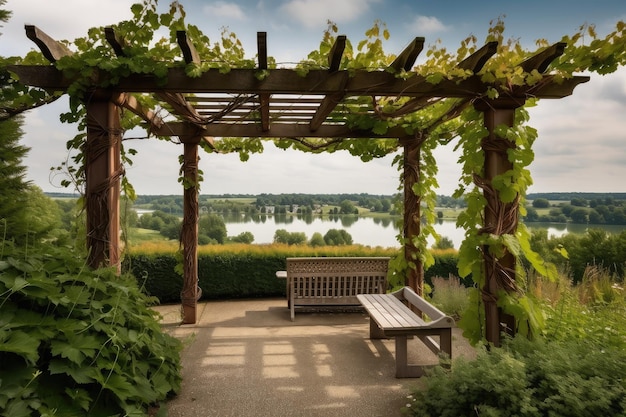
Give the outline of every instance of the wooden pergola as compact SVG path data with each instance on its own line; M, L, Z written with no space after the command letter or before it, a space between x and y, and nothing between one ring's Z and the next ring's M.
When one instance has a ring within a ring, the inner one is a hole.
M420 174L420 146L424 139L420 134L409 134L401 127L390 128L385 134L351 128L346 122L347 104L355 104L359 98L367 97L369 104L361 104L360 111L377 118L371 97L409 97L402 109L405 113L424 109L439 99L455 98L482 111L489 134L482 144L485 155L483 186L488 203L484 216L484 232L498 235L515 232L518 220L517 203L504 204L490 186L492 178L513 168L507 157L507 149L514 145L494 133L497 125L513 125L516 108L523 106L528 98L560 98L570 95L578 84L588 81L589 77L578 76L558 82L546 71L551 62L563 53L565 44L558 43L535 54L524 62L510 64L529 72L536 70L543 75L541 82L504 91L498 86L483 82L478 75L443 81L435 85L428 82L424 76L396 77L398 72L411 70L424 45L424 38L417 37L402 51L388 68L375 71L360 70L350 71L339 69L347 37L339 35L328 56L328 69L309 70L304 76L292 69L268 69L266 32L257 34L258 64L256 69L232 69L227 74L212 68L197 78L188 77L182 64L171 63L164 85L153 75L131 75L108 88L99 87L107 78L105 71L94 77L90 94L84 100L87 113L86 179L87 241L90 267L120 266L119 196L121 175L120 149L123 132L120 125L121 109L129 110L142 118L150 132L158 136L177 136L184 145L184 216L181 236L184 256L184 281L181 299L183 306L183 323L195 323L198 294L197 254L198 202L198 147L203 140L212 146L212 137L300 138L361 138L371 140L394 138L404 150L404 230L406 259L417 265L406 278L406 283L418 292L422 292L423 274L418 251L409 238L420 233L420 198L411 191ZM488 341L499 344L502 322L511 330L516 324L498 309L494 296L502 287L502 274L515 274L515 259L508 253L503 259L484 258L487 282L483 290L486 312L486 333ZM54 66L11 66L23 84L57 92L65 92L74 80L67 78ZM26 32L52 64L72 52L34 26L26 26ZM497 42L490 42L456 66L476 74L496 52ZM133 93L151 94L176 117L176 121L164 121L154 109L143 108ZM201 59L185 31L178 31L177 40L185 63L200 63ZM106 38L117 56L125 56L126 45L111 28L106 28ZM488 99L486 94L489 88L498 90L500 99ZM259 70L265 70L265 77L257 78Z

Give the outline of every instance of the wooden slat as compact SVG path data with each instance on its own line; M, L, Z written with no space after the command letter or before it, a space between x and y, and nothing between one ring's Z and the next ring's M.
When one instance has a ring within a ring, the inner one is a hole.
M112 47L116 55L116 56L120 57L125 56L124 50L126 45L123 39L117 35L112 27L105 27L105 37L110 46Z
M133 95L127 94L122 93L117 96L114 102L116 105L120 106L129 110L140 117L144 120L151 124L154 128L159 128L163 126L164 122L159 116L149 109L145 109L137 100Z
M345 94L342 93L327 95L322 102L310 122L309 128L313 132L317 131L324 122L328 116L333 110L341 101Z
M552 62L558 57L562 55L567 44L562 41L552 45L541 52L532 56L518 65L523 68L525 72L531 72L532 70L536 70L540 73L544 73Z
M498 42L496 41L488 42L488 43L468 57L466 58L457 65L457 68L468 69L475 73L479 71L492 56L497 52Z
M181 30L176 32L177 38L177 42L182 52L184 60L187 64L191 63L200 64L201 60L199 55L195 47L191 41L188 37L186 31Z
M33 25L25 25L26 36L37 45L46 59L53 63L57 61L63 57L72 55L72 52L63 44L55 40L37 27Z
M261 128L263 132L268 132L270 129L270 94L266 93L261 93L259 96L259 105ZM257 32L258 62L258 66L260 70L267 70L267 32Z
M389 66L389 68L394 70L394 72L399 72L402 70L407 71L411 70L418 56L423 49L425 38L423 37L416 37L413 41L408 44L405 48L396 58Z
M344 50L345 50L346 42L347 39L345 35L339 35L336 39L329 53L328 57L329 67L329 71L332 72L339 70L340 65Z

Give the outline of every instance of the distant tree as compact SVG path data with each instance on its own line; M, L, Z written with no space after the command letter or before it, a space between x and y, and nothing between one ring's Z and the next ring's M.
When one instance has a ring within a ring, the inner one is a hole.
M595 209L591 209L588 214L589 222L591 224L601 224L605 223L604 217L596 210Z
M172 240L179 240L182 227L182 221L173 222L168 224L164 224L160 230L160 234L165 237Z
M582 208L576 208L570 213L570 217L574 223L583 224L587 223L588 219L588 213L586 209Z
M548 208L550 205L550 201L544 198L538 198L534 200L533 199L532 206L535 208Z
M616 210L613 217L613 224L619 225L623 225L626 224L626 212L623 210Z
M325 246L326 244L324 238L321 233L317 232L315 232L312 236L309 242L309 245L314 247Z
M209 238L219 244L224 244L226 240L227 236L227 231L225 223L222 217L218 215L214 214L201 215L198 224L198 230L199 234Z
M571 216L572 210L573 212L576 208L575 206L568 204L564 204L560 206L560 209L563 214L567 216Z
M382 198L381 201L382 208L381 209L382 212L389 212L389 209L390 211L392 205L390 200L386 198Z
M437 218L439 219L443 219L444 215L445 214L441 211L437 211Z
M275 231L274 240L275 243L282 243L290 245L296 245L305 244L307 241L306 234L303 232L289 232L284 229L279 229Z
M537 210L533 207L528 207L527 209L527 213L525 217L525 220L530 222L534 222L539 220L539 216Z
M330 229L324 236L324 240L327 245L335 246L344 245L351 245L353 242L352 237L349 233L342 229Z
M575 198L571 199L571 204L572 206L581 207L586 207L587 205L588 204L586 199L582 198Z
M251 244L254 240L254 236L251 232L247 231L245 231L234 237L229 238L232 242L239 243Z
M443 236L440 240L433 245L434 250L435 249L450 249L454 248L454 244L452 240L450 238Z
M273 240L275 243L279 243L288 244L289 240L289 232L285 229L277 229L274 235Z
M344 200L340 203L340 207L339 214L354 214L356 209L357 213L358 213L358 209L354 206L353 202L349 200Z

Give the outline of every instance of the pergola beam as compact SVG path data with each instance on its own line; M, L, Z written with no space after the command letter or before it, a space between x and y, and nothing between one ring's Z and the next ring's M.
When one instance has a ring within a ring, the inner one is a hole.
M405 48L395 59L389 66L394 72L407 71L411 70L418 56L423 49L425 38L423 37L415 37L413 41L408 44Z
M123 39L116 34L113 28L109 27L105 27L105 37L110 46L112 47L116 56L120 57L125 56L124 49L126 45Z
M524 61L518 65L523 68L525 72L532 72L532 70L536 70L540 73L544 73L552 62L557 58L562 55L567 44L564 42L559 42L552 45L541 52L534 55Z
M346 45L347 37L344 35L339 35L336 39L329 53L328 57L329 67L329 71L332 72L339 70L340 65L344 50Z
M261 125L263 132L268 132L270 129L270 94L267 93L259 94L259 108ZM258 66L259 70L267 70L268 66L267 57L267 32L257 32Z
M179 30L176 34L177 34L177 42L182 51L184 60L188 64L193 63L198 64L202 63L200 57L195 47L191 41L188 37L186 31Z
M474 74L475 73L481 70L485 64L497 51L498 41L493 41L486 44L478 50L462 61L457 65L458 68L471 70Z
M471 76L465 79L445 80L434 86L418 75L402 80L387 72L371 72L359 70L345 82L346 71L330 73L326 70L311 70L304 77L289 69L268 69L268 75L262 81L256 78L257 69L233 69L227 74L220 73L219 69L210 69L197 78L187 77L183 68L169 68L166 85L162 85L157 78L151 75L135 74L120 80L115 89L121 91L143 93L161 91L189 93L258 94L264 93L273 94L323 95L336 93L342 89L349 96L363 95L370 96L418 96L474 98L484 93L490 85L486 84L477 76ZM16 73L24 84L56 91L65 91L71 84L73 80L67 78L53 66L40 66L12 65L7 68ZM558 85L548 82L529 87L535 90L533 95L539 98L559 98L570 94L577 85L590 79L585 76L576 76ZM105 78L105 73L94 78L94 85L100 84ZM523 89L518 92L523 96Z
M164 121L155 113L149 109L145 109L137 99L135 96L129 94L121 93L115 97L113 102L117 105L126 109L137 115L145 121L149 123L152 128L159 128L163 125Z
M397 126L389 129L383 134L376 134L368 130L353 129L341 124L334 125L324 124L315 131L311 131L308 124L300 123L289 123L273 124L271 132L265 131L256 123L225 123L219 124L211 123L204 126L202 136L221 137L248 137L271 138L302 138L306 137L313 138L344 138L383 139L403 137L408 133L401 127ZM184 122L169 122L157 129L153 129L152 133L158 136L175 136L192 135L191 129L199 130L197 125Z
M44 32L34 25L25 25L26 36L37 45L46 59L53 63L57 61L63 57L72 55L72 53L66 46L50 37Z

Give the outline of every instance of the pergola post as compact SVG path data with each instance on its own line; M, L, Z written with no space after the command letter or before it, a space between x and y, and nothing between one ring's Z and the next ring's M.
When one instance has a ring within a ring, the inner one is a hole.
M419 250L412 241L412 237L417 236L421 233L421 211L420 206L421 200L421 196L416 195L413 190L413 186L418 182L420 175L420 148L422 141L415 137L401 138L400 142L403 147L403 163L404 203L403 236L405 241L404 250L405 260L409 266L408 275L405 279L405 284L413 289L417 294L422 295L423 291L424 272Z
M120 178L123 173L120 156L122 133L119 108L112 101L113 96L110 92L102 91L96 91L86 100L87 124L87 137L85 145L85 167L86 187L85 191L87 222L87 233L88 263L90 267L95 268L106 266L116 266L120 270L119 219Z
M478 184L483 190L483 194L487 202L484 214L484 222L483 233L492 234L499 236L506 234L515 234L517 228L519 213L518 203L519 195L511 202L503 203L498 192L491 184L495 177L505 173L513 168L513 164L508 158L508 150L515 147L515 143L496 135L495 128L500 125L513 126L515 117L515 109L524 104L514 100L497 100L492 101L477 103L476 108L484 113L484 123L489 132L488 136L484 138L481 145L485 156L484 165L484 177L477 179ZM496 346L500 346L501 333L515 334L517 330L514 317L505 313L497 306L498 292L503 291L512 292L517 289L516 283L515 260L514 256L507 251L499 257L489 251L486 246L483 250L483 258L485 274L485 283L482 289L482 296L485 307L485 334L487 341Z
M184 186L183 208L184 214L181 235L181 241L183 248L183 288L181 294L181 300L183 313L182 324L195 324L197 320L197 301L199 297L198 276L198 259L197 255L198 241L198 225L199 211L198 196L199 192L198 183L199 179L198 170L198 145L201 139L200 135L184 139L184 155L182 169L184 178L183 182Z

